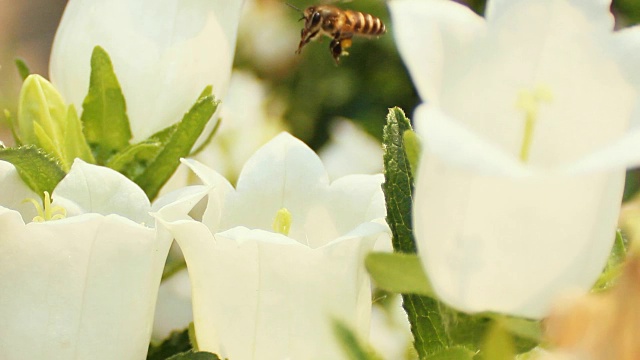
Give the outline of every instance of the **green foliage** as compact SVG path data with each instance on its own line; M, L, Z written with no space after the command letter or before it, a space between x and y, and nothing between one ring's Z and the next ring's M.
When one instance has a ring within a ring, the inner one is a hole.
M198 352L188 351L188 352L177 354L167 359L168 360L224 360L216 355L208 352Z
M83 103L82 121L84 125L84 132L87 139L94 151L97 162L102 165L115 153L127 147L132 136L126 110L126 103L109 56L105 50L97 45L93 51L91 59L91 71L89 91Z
M160 344L156 346L150 345L148 353L147 360L164 360L174 355L186 352L192 349L192 346L189 339L188 329L172 332L167 339L166 339Z
M411 294L415 294L434 297L434 294L427 277L423 270L420 260L417 256L412 254L392 253L370 253L365 260L365 265L377 287L384 290L396 293Z
M460 346L452 346L452 347L438 351L428 356L425 360L470 360L474 359L474 352L464 347Z
M405 131L412 131L410 123L401 109L393 108L389 112L383 134L384 160L384 172L385 180L383 187L387 209L387 220L393 235L392 241L395 252L406 253L415 253L417 249L414 240L412 230L412 217L413 176L410 163L406 154L403 140ZM430 297L408 294L403 294L403 306L408 315L414 340L414 346L420 358L425 360L430 355L450 345L448 339L437 301Z
M45 191L51 193L60 180L66 175L57 161L57 160L42 150L32 145L15 148L0 148L0 159L12 163L16 168L20 176L27 185L37 194L42 197Z
M492 324L489 330L484 341L480 355L481 355L481 359L492 360L513 360L516 354L515 347L512 336L508 333L502 324L498 320Z
M164 130L155 139L163 138L162 145L159 152L148 164L144 171L131 179L135 182L144 190L148 197L152 200L156 197L161 188L175 171L179 164L180 158L187 157L190 153L191 149L204 129L207 123L217 109L218 103L212 95L208 95L199 99L185 115L180 123L176 125Z
M351 329L344 323L338 320L333 320L333 330L344 352L349 360L382 360L382 357L376 354L374 350L367 344L363 343Z
M31 74L31 72L28 66L24 60L20 58L16 58L18 59L15 59L15 64L17 68L18 73L23 82L24 81L25 81L27 77Z
M617 230L615 240L607 264L603 272L598 279L593 287L593 291L603 291L614 285L618 277L621 273L625 258L626 258L627 250L626 242L620 230Z
M413 176L409 159L405 152L404 133L412 130L410 122L401 109L396 107L389 110L387 118L387 124L384 128L383 136L384 160L384 171L385 181L383 185L387 207L387 222L391 229L393 236L392 242L395 252L413 253L417 251L412 231L412 212Z

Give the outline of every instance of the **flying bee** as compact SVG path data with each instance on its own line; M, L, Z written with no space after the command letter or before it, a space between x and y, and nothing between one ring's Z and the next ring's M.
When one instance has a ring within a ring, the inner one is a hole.
M343 10L334 6L326 5L309 6L303 11L292 5L287 3L287 5L301 12L303 16L300 20L305 20L304 28L301 31L301 39L296 53L299 54L304 46L310 42L317 39L323 35L329 36L332 40L329 46L330 51L337 65L341 56L348 55L347 49L352 45L352 38L355 36L370 37L377 37L383 35L386 31L385 26L380 19L369 14L351 10Z

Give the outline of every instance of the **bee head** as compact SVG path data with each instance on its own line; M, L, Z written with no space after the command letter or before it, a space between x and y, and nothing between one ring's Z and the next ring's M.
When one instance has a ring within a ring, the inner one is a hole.
M303 18L301 18L305 20L305 28L311 32L315 30L321 26L321 21L322 17L320 13L315 6L310 6L305 9L303 13Z

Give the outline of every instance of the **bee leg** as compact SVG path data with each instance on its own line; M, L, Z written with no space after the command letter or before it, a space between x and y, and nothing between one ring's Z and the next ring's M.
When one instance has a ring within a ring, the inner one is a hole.
M295 53L300 54L303 47L311 41L316 39L319 35L319 31L317 31L310 33L304 29L301 32L301 40L299 44L299 46Z
M337 65L338 63L339 65L339 59L343 52L340 42L341 41L337 39L333 39L330 44L329 47L332 56Z
M346 38L340 39L334 38L330 45L330 50L333 57L338 65L340 56L346 56L350 54L345 50L351 46L352 42L351 38Z

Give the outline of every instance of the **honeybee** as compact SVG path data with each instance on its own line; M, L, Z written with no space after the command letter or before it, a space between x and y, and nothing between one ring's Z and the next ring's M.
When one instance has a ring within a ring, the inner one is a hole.
M386 31L385 26L380 19L369 14L351 10L344 10L331 5L320 5L307 7L304 11L292 5L287 3L287 5L301 12L303 16L300 20L305 20L304 28L301 31L301 39L296 53L299 54L304 46L311 41L315 40L324 35L332 38L329 49L337 65L341 56L348 55L347 49L352 45L352 40L353 36L376 37L383 35Z

